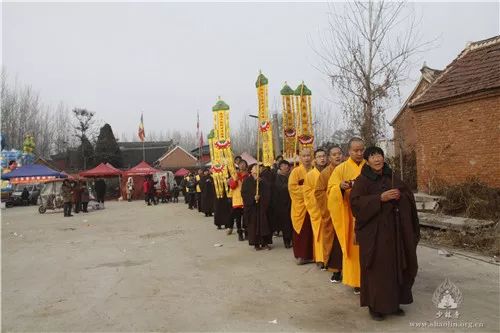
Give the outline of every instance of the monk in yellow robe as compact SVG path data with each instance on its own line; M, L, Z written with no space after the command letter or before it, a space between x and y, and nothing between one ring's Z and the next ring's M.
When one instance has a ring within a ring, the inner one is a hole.
M323 251L325 267L333 274L330 280L333 284L341 281L342 260L342 251L338 239L335 235L335 232L328 207L328 182L332 173L336 166L340 164L343 160L343 152L339 146L333 146L328 151L328 156L329 164L321 172L319 176L314 194L318 208L321 214L321 221L319 237L323 248L322 251Z
M340 244L343 253L342 268L343 273L342 280L343 283L354 288L354 293L359 295L360 285L360 269L359 246L356 242L354 229L355 223L350 204L350 192L355 179L360 175L362 167L365 163L363 156L365 147L362 139L354 137L349 141L348 148L349 158L335 168L329 180L328 187L329 192L328 199L328 208L330 212L334 228Z
M314 260L323 270L327 262L327 258L323 248L323 234L321 228L321 211L316 201L315 194L316 185L320 175L321 171L325 168L327 160L325 150L319 149L314 152L314 166L306 175L303 187L304 197L304 202L308 213L310 217L313 234L313 248Z
M293 230L293 235L292 235L294 255L299 265L313 262L313 236L310 218L305 205L303 187L307 172L311 170L312 166L311 151L309 148L303 148L299 155L300 164L291 171L288 182L288 187L291 200L291 215Z

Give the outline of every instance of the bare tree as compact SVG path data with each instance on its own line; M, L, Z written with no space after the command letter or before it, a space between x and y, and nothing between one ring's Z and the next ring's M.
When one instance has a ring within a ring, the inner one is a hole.
M332 85L338 94L341 108L346 119L360 134L368 144L374 144L385 128L385 112L394 97L398 96L400 83L408 79L413 57L433 42L423 42L418 30L416 15L402 2L370 1L366 2L356 1L344 3L344 10L335 7L330 14L328 32L320 38L320 46L315 52L321 57L324 70L331 79Z
M241 154L243 152L247 152L252 155L256 157L257 147L257 136L258 124L257 119L249 118L239 122L239 126L236 131L232 130L230 134L232 143L232 147L233 153L237 154Z
M93 157L93 149L90 138L95 138L97 129L96 128L96 123L94 117L96 113L80 108L75 108L72 110L75 120L73 127L75 131L75 137L79 138L80 144L79 150L81 150L82 158L82 162L81 166L85 169L87 168L87 162L91 161Z

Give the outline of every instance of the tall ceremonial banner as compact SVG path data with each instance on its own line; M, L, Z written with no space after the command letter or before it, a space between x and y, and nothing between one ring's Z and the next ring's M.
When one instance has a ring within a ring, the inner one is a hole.
M311 97L312 93L303 82L295 90L295 96L296 100L295 104L297 120L298 137L297 138L299 146L299 150L305 148L313 148L314 136L312 124L312 120Z
M229 128L229 113L230 107L224 101L219 98L219 99L212 109L214 118L214 131L212 141L210 145L213 150L212 169L214 181L216 189L216 194L218 198L222 198L224 195L224 190L228 193L229 191L228 186L226 181L229 175L236 174L231 147L230 133Z
M219 152L215 147L215 131L213 128L208 136L208 141L210 153L212 176L214 180L214 185L216 193L217 198L223 197L224 190L225 186L224 178L222 174L223 170L222 170Z
M258 99L259 112L258 115L259 125L259 129L261 134L262 142L262 161L264 166L272 166L274 162L273 140L272 137L272 128L271 123L269 118L268 103L268 80L261 72L257 79L256 84Z
M282 99L282 105L283 109L282 113L283 127L283 157L286 159L291 159L295 157L296 151L296 146L295 148L297 134L296 129L296 122L293 103L294 101L294 90L289 87L285 81L285 84L281 91Z

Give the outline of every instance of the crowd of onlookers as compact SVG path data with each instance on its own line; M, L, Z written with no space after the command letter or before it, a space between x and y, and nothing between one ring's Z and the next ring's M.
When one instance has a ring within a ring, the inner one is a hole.
M72 217L72 211L75 213L81 213L79 212L88 213L88 207L91 197L87 181L85 180L75 180L65 179L61 187L61 193L63 200L63 209L65 217ZM104 201L106 190L106 182L102 179L97 179L94 184L96 200L99 204L104 205Z

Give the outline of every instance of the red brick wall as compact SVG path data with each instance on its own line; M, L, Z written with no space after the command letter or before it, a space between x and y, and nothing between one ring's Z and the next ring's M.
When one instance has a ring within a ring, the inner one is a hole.
M401 145L404 152L409 152L413 150L416 144L416 131L415 116L412 110L407 108L403 112L393 124L394 128L394 138L395 156L399 156L400 146Z
M417 137L416 134L416 129L415 116L413 110L407 107L403 111L399 116L393 123L394 134L394 138L395 156L399 156L400 143L405 153L409 153L415 149ZM429 84L425 81L421 81L415 90L410 98L409 103L425 89Z
M500 96L496 96L454 105L442 106L432 109L414 112L416 122L418 189L426 192L433 191L438 183L442 181L449 184L456 184L464 181L469 177L475 176L492 187L500 187Z

